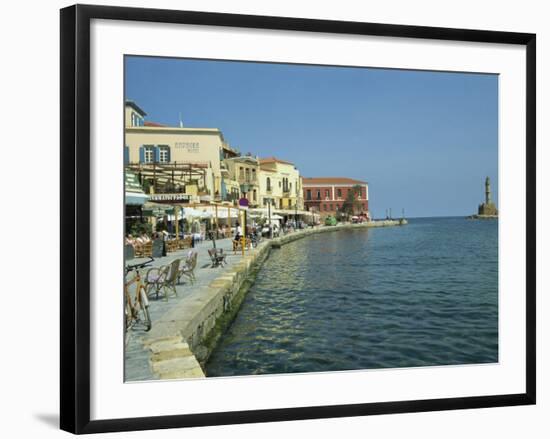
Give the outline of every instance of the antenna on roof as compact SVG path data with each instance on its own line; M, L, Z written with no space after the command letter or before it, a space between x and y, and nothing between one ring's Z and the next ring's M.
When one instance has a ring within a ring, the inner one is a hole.
M182 119L181 112L179 114L179 127L182 128L184 127Z

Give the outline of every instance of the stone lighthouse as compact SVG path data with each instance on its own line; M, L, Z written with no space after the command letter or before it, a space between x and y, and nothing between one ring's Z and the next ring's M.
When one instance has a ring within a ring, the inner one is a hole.
M478 206L478 217L494 217L498 216L498 211L495 205L491 199L491 191L490 178L486 176L485 185L485 202Z
M485 204L487 205L491 204L491 194L490 179L487 175L485 182L485 196L486 194L485 200Z

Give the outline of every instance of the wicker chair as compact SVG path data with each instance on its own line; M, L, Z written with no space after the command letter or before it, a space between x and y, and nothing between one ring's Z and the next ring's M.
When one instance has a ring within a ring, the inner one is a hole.
M171 241L166 241L166 251L169 252L173 252L177 250L178 249L178 245L176 240L169 240Z
M153 243L152 241L147 241L149 242L144 243L142 249L143 247L142 257L152 257Z
M180 265L178 276L178 284L182 276L189 278L190 282L194 283L196 279L194 271L197 265L198 252L192 250L188 256L183 264Z
M165 265L165 266L150 268L147 272L144 281L146 292L148 296L155 292L157 300L162 291L165 300L167 300L167 296L164 287L170 271L170 265Z
M145 278L145 283L146 291L148 295L155 293L157 299L161 293L166 301L170 292L175 296L177 296L176 286L178 278L180 260L176 259L169 264L158 268L153 268L149 269Z
M167 278L166 277L164 288L166 292L171 291L175 297L177 294L176 285L179 279L178 275L179 273L180 259L176 259L169 265L170 269Z

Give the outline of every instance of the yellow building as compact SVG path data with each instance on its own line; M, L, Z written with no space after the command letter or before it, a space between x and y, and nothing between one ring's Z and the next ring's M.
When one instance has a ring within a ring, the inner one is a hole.
M176 194L183 193L208 201L221 200L223 191L221 159L226 151L232 151L225 142L221 131L216 128L198 128L165 126L160 124L144 121L145 112L132 101L127 101L125 111L125 165L133 171L146 176L149 192L156 194L152 196L152 201L173 201L184 200Z
M303 195L301 178L298 170L293 163L273 157L259 159L260 167L259 176L260 204L265 207L270 199L273 207L277 209L293 210L303 210Z
M224 165L227 167L228 175L227 185L232 184L237 184L240 192L240 197L245 197L248 199L250 207L257 207L260 202L260 191L258 175L260 168L260 164L258 158L250 155L243 156L229 157L224 159Z

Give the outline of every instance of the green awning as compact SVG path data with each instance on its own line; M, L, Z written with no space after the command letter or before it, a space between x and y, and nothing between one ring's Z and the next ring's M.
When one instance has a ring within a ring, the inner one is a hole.
M142 205L150 198L143 190L136 175L133 172L127 171L125 173L125 205Z
M149 202L144 204L142 208L142 212L143 216L157 217L167 215L174 215L174 207L169 205L165 205L154 203Z

